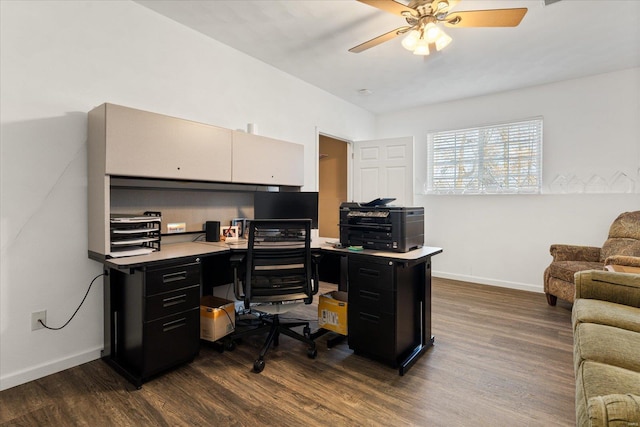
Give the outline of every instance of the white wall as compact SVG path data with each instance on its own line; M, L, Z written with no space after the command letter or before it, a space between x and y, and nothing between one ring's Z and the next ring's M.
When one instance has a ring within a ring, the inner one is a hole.
M425 207L426 245L444 247L444 252L433 259L433 273L437 276L541 292L543 287L543 271L550 261L549 245L553 243L568 243L601 246L606 238L610 224L620 212L640 209L640 68L486 96L412 109L380 116L377 121L377 138L414 134L416 143L416 204ZM544 123L543 168L543 195L458 195L421 195L426 181L426 136L429 131L458 128L530 118L543 115ZM635 193L573 194L554 193L550 185L560 174L570 180L573 176L586 183L596 174L610 183L620 171L635 181Z
M47 309L47 323L58 327L67 320L80 302L92 278L101 272L101 265L87 259L87 183L86 140L87 112L104 101L236 129L246 129L248 123L256 123L259 134L305 144L305 189L317 189L316 129L354 139L372 138L374 127L373 115L159 15L135 3L123 1L47 1L1 2L0 7L1 124L1 185L0 390L100 357L103 341L102 281L98 280L75 319L63 331L30 330L30 312Z

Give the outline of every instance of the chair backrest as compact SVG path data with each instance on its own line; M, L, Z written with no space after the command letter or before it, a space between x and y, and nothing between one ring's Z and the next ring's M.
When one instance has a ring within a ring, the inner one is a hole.
M615 255L640 256L640 211L626 212L619 215L610 227L608 238L602 246L601 257L602 263L607 257Z
M301 300L308 304L312 303L314 290L314 270L312 265L311 246L311 219L300 219L298 220L252 220L249 225L249 230L244 287L244 295L245 307L249 307L249 303L280 302L285 302Z

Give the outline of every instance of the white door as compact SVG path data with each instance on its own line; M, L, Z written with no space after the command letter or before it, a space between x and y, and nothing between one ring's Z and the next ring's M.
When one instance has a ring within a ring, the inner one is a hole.
M395 198L392 204L400 206L413 206L414 182L414 142L413 137L403 137L378 140L358 141L353 143L353 201L360 202L367 202L377 198Z

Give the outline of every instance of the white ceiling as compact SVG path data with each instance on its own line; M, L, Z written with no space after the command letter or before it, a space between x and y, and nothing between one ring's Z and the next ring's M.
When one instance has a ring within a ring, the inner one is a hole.
M354 0L222 1L218 0L137 0L138 3L272 66L374 113L384 113L416 106L470 97L640 66L640 0L564 0L545 6L543 0L461 0L454 11L523 7L529 10L520 25L514 28L443 28L454 40L445 50L423 57L415 56L401 47L400 37L358 54L348 52L349 48L406 24L404 19ZM373 93L365 97L358 92L366 88Z

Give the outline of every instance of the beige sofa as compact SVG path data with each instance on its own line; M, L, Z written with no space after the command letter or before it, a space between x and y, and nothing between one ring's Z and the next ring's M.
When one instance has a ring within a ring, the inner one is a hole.
M640 274L622 273L593 270L579 272L575 274L575 300L572 311L572 318L574 338L574 365L576 380L576 418L577 426L631 426L640 427Z

